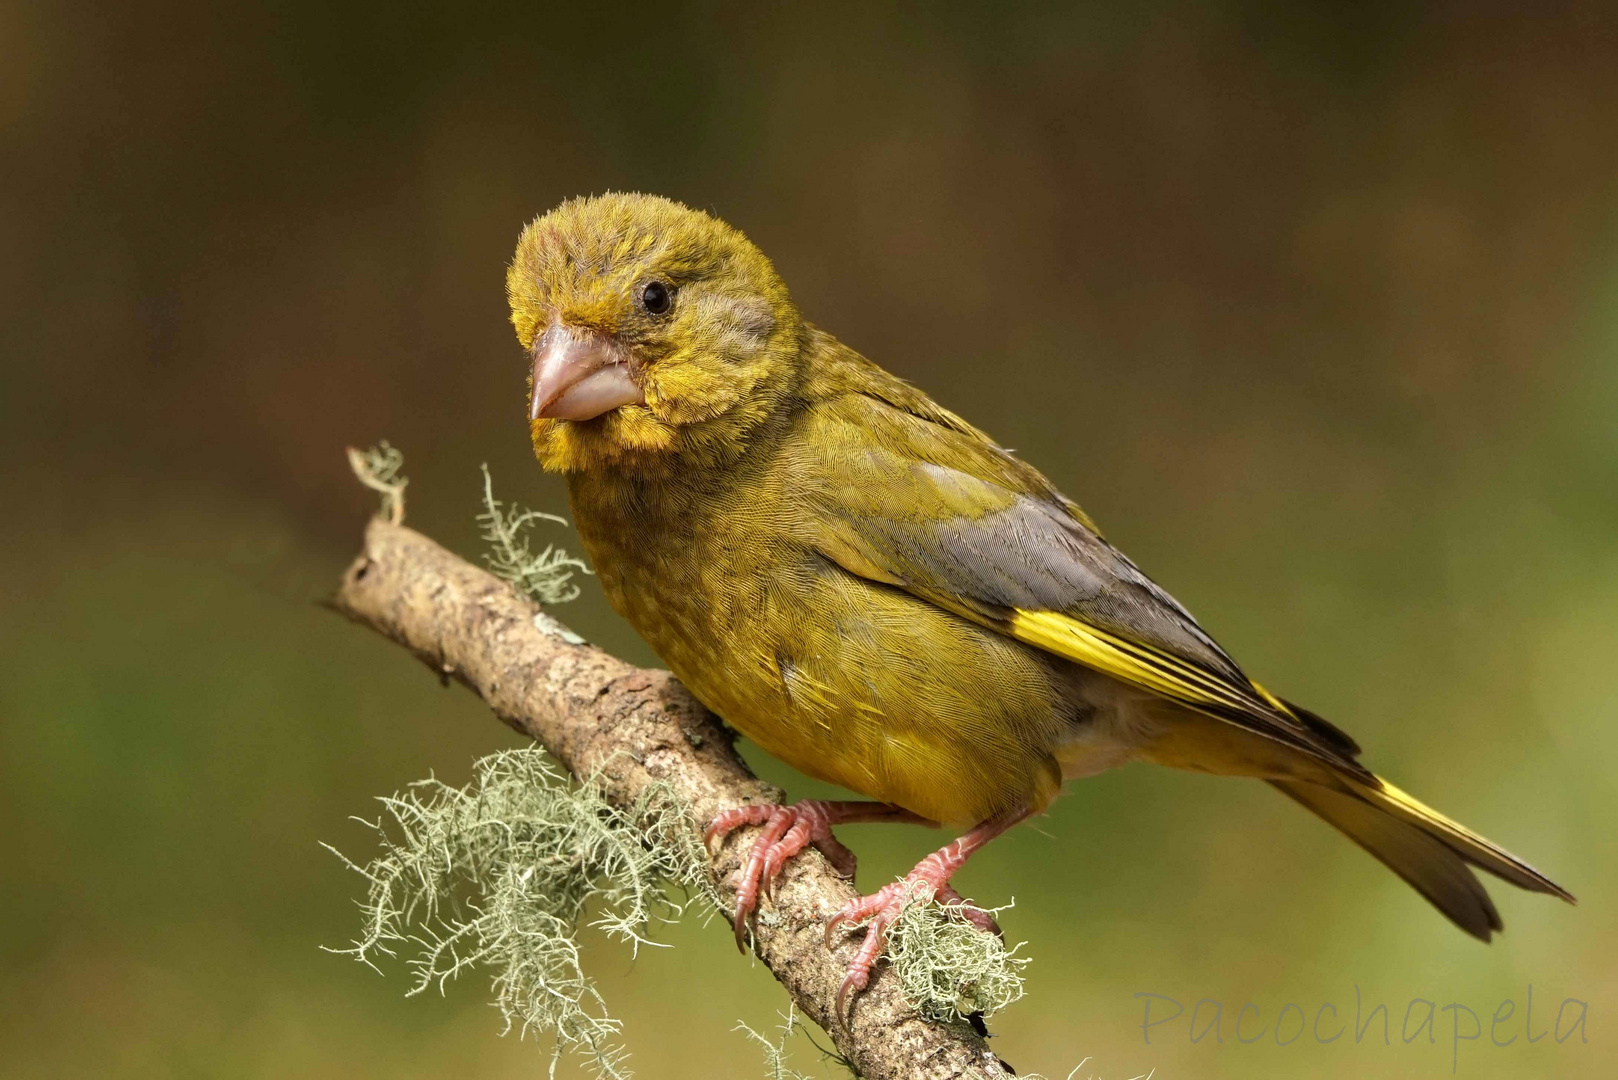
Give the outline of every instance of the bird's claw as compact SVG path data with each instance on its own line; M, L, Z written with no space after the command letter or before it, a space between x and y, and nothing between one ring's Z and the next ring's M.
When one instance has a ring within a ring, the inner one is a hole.
M816 800L807 800L791 806L753 804L721 812L705 830L704 843L711 856L730 832L745 825L763 826L740 870L733 927L738 949L745 952L747 931L761 893L774 902L777 882L790 858L812 843L822 850L840 872L852 876L854 855L831 835L832 805Z
M835 1017L846 1028L852 1009L852 996L866 988L891 926L910 902L933 900L959 910L965 919L982 930L1001 936L1000 929L988 912L973 905L945 881L936 880L936 875L920 867L904 879L885 886L876 893L851 900L827 921L824 943L830 948L835 934L847 925L867 924L867 932L852 960L836 997Z

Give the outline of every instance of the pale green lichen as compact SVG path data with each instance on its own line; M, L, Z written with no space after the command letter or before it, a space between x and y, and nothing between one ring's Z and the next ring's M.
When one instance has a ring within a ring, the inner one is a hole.
M379 493L381 499L380 516L394 524L401 524L404 514L404 492L409 480L400 475L404 456L386 440L381 440L378 444L364 451L351 447L346 450L350 468L363 485Z
M628 809L614 808L592 781L572 785L538 748L504 751L478 761L472 783L458 789L434 780L416 782L406 793L381 799L387 815L373 823L382 851L362 866L338 854L370 883L363 909L363 934L346 953L374 967L378 958L409 950L413 996L481 967L492 973L495 1001L510 1031L555 1037L551 1068L564 1051L577 1051L603 1078L627 1078L619 1025L580 966L577 931L587 903L598 913L589 924L638 948L654 921L677 919L693 897L706 904L713 899L704 852L687 814L667 790L652 786Z
M477 518L484 539L492 548L483 557L491 572L541 604L552 605L569 601L577 597L580 590L572 581L576 572L592 573L584 562L551 543L538 552L532 551L527 534L535 523L542 521L567 526L567 520L559 516L500 501L492 494L492 480L486 463L482 468L484 480L483 507Z
M966 918L959 905L940 905L923 896L913 896L888 931L886 953L906 1000L928 1019L957 1023L974 1014L987 1018L1011 1005L1025 994L1022 970L1031 960L1017 955L1022 943L1008 949L1002 937L981 930ZM990 910L991 916L1006 908Z
M749 1038L760 1045L765 1060L766 1080L811 1080L807 1075L796 1071L787 1066L788 1053L786 1044L797 1028L796 1010L790 1005L783 1019L779 1037L773 1042L765 1035L757 1031L744 1022L739 1021L733 1029L744 1033Z

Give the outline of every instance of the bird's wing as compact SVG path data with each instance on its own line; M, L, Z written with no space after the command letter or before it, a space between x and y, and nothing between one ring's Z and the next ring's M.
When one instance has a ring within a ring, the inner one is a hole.
M815 544L822 555L852 574L896 587L994 630L1209 715L1305 751L1351 773L1362 773L1353 739L1313 714L1282 702L1249 679L1182 606L1100 536L1076 505L1056 491L1041 474L903 383L897 392L849 392L817 403L806 421L815 428L805 445L837 448L802 466L814 478L804 493L814 506Z

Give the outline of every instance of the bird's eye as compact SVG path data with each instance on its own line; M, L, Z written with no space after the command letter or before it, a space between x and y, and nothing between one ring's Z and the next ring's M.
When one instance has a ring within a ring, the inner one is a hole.
M660 281L654 280L645 284L642 289L641 296L642 305L648 313L656 315L666 314L671 309L673 296L671 287Z

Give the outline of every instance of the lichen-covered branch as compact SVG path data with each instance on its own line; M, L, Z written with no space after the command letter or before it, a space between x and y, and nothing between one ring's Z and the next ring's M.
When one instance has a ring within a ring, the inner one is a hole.
M349 949L336 949L380 971L376 961L405 953L412 976L409 996L438 988L477 968L487 972L507 1031L553 1037L550 1075L563 1054L572 1050L600 1080L630 1080L620 1029L584 968L576 932L588 905L595 910L590 925L633 947L654 944L646 935L652 925L682 916L693 899L704 908L713 898L706 852L683 807L666 787L648 785L635 806L611 805L593 782L569 783L543 749L533 746L492 753L475 764L473 781L457 789L434 779L416 781L405 792L380 799L385 813L369 824L377 834L379 852L362 866L326 845L370 884L362 908L362 932Z
M345 573L333 601L335 608L410 650L445 680L454 679L480 695L502 721L537 740L576 776L592 777L609 803L633 807L653 785L668 789L702 821L731 805L782 800L782 792L756 779L736 755L730 733L666 672L636 668L584 643L507 584L404 526L377 518L367 527L363 551ZM939 1080L1010 1075L969 1026L928 1020L905 1002L896 976L883 965L859 1000L846 1029L833 1019L836 994L858 938L839 938L828 948L823 938L826 920L855 894L816 851L807 850L788 864L774 900L759 916L754 945L757 955L788 991L797 1009L827 1029L841 1054L868 1080ZM710 862L724 904L733 903L732 876L756 831L747 828L734 833Z

